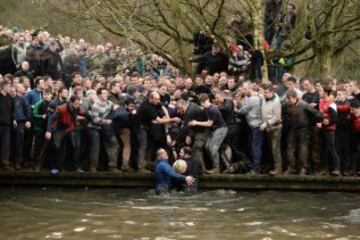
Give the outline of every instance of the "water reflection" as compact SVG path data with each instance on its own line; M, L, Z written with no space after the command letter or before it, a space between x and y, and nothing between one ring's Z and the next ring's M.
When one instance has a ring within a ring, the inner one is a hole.
M255 193L228 191L223 190L204 192L193 195L177 193L159 197L152 191L105 189L101 190L67 189L0 189L0 239L74 239L78 240L105 239L147 239L151 240L186 239L219 239L223 240L232 239L322 239L360 239L360 198L359 194L339 193L302 193L280 192L259 192Z

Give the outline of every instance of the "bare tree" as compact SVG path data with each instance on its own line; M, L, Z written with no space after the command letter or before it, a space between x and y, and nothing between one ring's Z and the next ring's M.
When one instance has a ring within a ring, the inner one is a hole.
M227 48L227 36L232 34L227 31L226 25L234 16L238 16L245 21L251 23L253 38L253 49L261 51L266 57L267 64L275 57L293 58L291 67L306 62L312 62L311 72L322 77L330 77L333 71L332 59L339 56L360 38L360 0L294 0L297 4L297 18L296 27L291 32L285 44L285 48L278 51L272 51L265 53L263 48L264 38L263 32L264 28L264 14L266 0L120 0L57 0L48 0L60 10L82 21L95 22L111 33L143 48L158 54L185 73L192 74L193 70L189 58L193 53L192 37L195 32L206 29L210 29L211 33L223 46ZM267 79L267 65L265 64L262 70L265 82ZM285 7L288 1L283 1Z
M294 66L304 62L311 62L309 73L316 75L324 79L332 77L334 72L333 59L337 58L341 54L353 44L360 40L360 2L356 0L321 0L317 1L309 0L304 0L299 4L297 12L298 20L295 28L287 42L287 49L283 51L270 53L267 57L270 59L276 56L286 57L295 59L293 63Z

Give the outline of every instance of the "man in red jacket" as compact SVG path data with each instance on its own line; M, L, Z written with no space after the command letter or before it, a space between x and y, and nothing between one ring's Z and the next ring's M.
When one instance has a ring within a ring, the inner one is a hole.
M339 106L339 112L342 112L349 113L349 117L351 121L352 134L351 139L351 155L352 157L351 162L352 174L350 175L360 175L359 166L360 168L360 101L356 100L353 100L350 106Z
M84 172L80 167L78 160L79 154L80 141L80 137L76 128L78 121L84 120L83 114L80 108L79 100L76 96L72 96L67 104L60 105L56 110L55 113L50 116L48 129L45 135L46 139L50 140L52 137L53 141L53 146L55 151L54 156L54 160L51 167L52 168L51 173L55 175L61 170L64 157L64 148L69 144L72 148L74 156L74 162L75 168L77 172Z
M356 100L355 100L351 103L352 111L352 116L351 121L352 119L352 129L353 133L352 142L353 146L352 147L353 155L352 153L353 159L353 168L356 172L357 170L357 175L360 175L359 166L360 168L360 101Z
M322 141L321 158L323 163L322 166L324 168L322 173L326 175L329 167L329 163L331 163L332 169L331 175L338 176L340 175L340 159L336 151L335 144L335 135L337 116L337 107L334 101L334 95L331 91L326 89L322 94L319 105L319 109L323 116L323 120L316 125L322 129ZM330 156L330 162L328 156Z
M352 132L351 127L351 120L349 117L349 113L340 111L341 108L346 107L350 107L350 102L347 98L347 93L345 88L341 88L337 90L336 104L338 111L338 115L336 125L335 143L336 149L340 159L341 163L341 170L343 175L347 177L350 173L351 167L351 157L350 153Z

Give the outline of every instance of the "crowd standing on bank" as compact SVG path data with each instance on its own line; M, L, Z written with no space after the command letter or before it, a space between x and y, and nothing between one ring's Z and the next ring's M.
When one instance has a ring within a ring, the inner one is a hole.
M186 175L197 178L203 173L289 174L351 175L360 175L360 80L321 80L308 77L298 78L285 72L279 82L264 84L249 80L248 71L252 56L242 45L235 46L234 54L229 57L215 41L209 50L191 61L197 62L197 77L182 76L177 69L155 54L145 54L138 50L122 48L110 44L93 46L82 39L78 40L60 36L54 38L46 31L15 31L3 28L2 40L11 42L0 47L0 160L0 168L4 170L21 170L40 171L48 168L54 175L61 171L92 172L102 171L117 172L150 172L158 169L165 172L169 170L161 160L172 162L179 158L185 159L189 168ZM175 176L193 185L194 179Z

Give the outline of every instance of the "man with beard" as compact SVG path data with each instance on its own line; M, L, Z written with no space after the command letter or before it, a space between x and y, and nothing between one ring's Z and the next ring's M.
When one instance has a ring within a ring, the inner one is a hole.
M124 172L131 172L134 170L130 167L129 163L131 155L131 134L137 126L135 126L135 116L136 112L135 105L135 99L129 98L125 100L124 106L121 106L117 109L115 111L112 118L113 120L113 128L115 133L120 141L122 145L122 163L121 170Z

